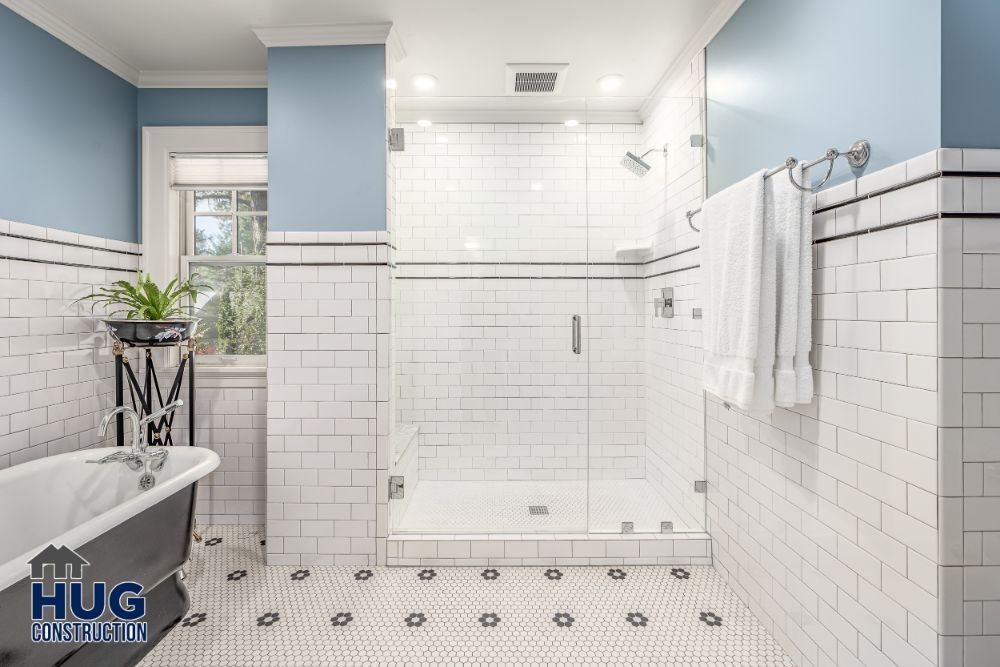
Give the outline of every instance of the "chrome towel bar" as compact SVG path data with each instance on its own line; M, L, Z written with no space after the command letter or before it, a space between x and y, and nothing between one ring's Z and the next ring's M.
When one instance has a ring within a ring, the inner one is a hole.
M815 166L824 161L828 161L827 172L819 183L811 187L798 184L793 177L793 169L799 162L795 157L791 156L787 158L783 164L767 171L763 177L769 178L783 171L787 172L790 182L797 188L803 191L813 193L825 185L831 176L835 160L839 157L844 157L851 168L861 168L869 161L871 148L869 140L857 140L845 151L841 152L834 148L829 148L824 155L802 165L804 170ZM693 225L692 218L701 211L701 208L686 211L687 220L691 229L697 233L701 230Z

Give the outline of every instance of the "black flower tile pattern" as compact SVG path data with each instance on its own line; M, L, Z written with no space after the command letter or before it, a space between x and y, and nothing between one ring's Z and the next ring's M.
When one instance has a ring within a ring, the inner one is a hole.
M261 539L260 542L261 547L266 545L266 539Z
M420 580L424 581L428 581L434 579L437 575L436 571L432 569L425 569L418 572L417 576Z
M649 620L646 616L641 613L637 612L632 612L626 615L626 619L628 623L635 627L645 627Z
M331 622L333 626L341 627L346 626L354 620L354 618L351 612L339 612L331 618Z
M184 566L192 611L145 657L139 667L217 667L224 665L425 664L436 666L463 664L563 664L738 665L742 667L793 667L792 661L711 566L678 563L665 566L608 564L601 567L553 566L507 568L494 564L443 569L435 565L385 568L370 564L265 566L260 541L266 537L262 526L199 526L207 538L222 538L212 549L199 543ZM433 567L437 575L432 581L420 580L417 573ZM308 569L312 575L303 581L292 580L292 573ZM614 580L612 570L625 571L625 580Z
M490 568L492 569L486 569L481 572L481 577L485 580L495 580L499 578L500 574L498 570Z
M574 617L567 613L563 612L559 612L554 615L553 620L556 625L560 627L568 627L572 626L575 621Z
M215 537L205 540L204 544L207 546L217 546L223 542L223 538L219 537Z
M279 612L267 612L256 619L257 626L264 627L269 627L280 620L280 616Z
M248 576L247 570L242 569L240 570L236 570L232 572L227 575L227 580L232 581L238 581Z
M290 578L294 581L299 581L303 580L311 575L310 570L306 569L301 569L291 573Z
M722 626L722 617L717 615L712 612L700 612L700 620L707 625L712 626Z
M182 620L181 627L192 627L197 625L203 622L207 617L206 613L199 612L190 615Z
M479 623L484 627L496 627L500 621L500 617L496 614L491 612L489 613L483 613L479 618Z
M627 575L625 571L621 569L617 568L613 568L608 570L607 575L613 580L621 580L625 579Z

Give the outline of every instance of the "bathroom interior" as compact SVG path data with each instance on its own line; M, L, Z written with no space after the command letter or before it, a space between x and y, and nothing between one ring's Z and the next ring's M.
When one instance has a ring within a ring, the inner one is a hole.
M850 0L834 3L757 0L406 2L27 0L0 0L0 531L0 665L687 664L880 667L995 667L1000 661L1000 127L996 122L1000 7L984 0ZM118 583L141 592L144 616L108 597L106 610L53 601L82 581L99 598ZM116 634L114 639L67 633L65 621Z

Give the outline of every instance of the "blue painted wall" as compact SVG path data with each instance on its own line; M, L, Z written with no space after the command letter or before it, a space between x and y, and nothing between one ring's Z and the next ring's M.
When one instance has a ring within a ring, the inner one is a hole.
M993 0L942 0L942 147L963 147L1000 148L1000 121L997 116L1000 105L1000 36L996 33L1000 25L1000 3Z
M270 48L268 55L269 227L279 231L366 231L386 229L385 188L385 57L383 45Z
M707 47L708 190L711 195L756 169L778 165L790 154L805 160L820 156L830 145L844 150L854 139L867 138L872 142L872 155L867 171L877 170L941 146L941 0L747 0ZM839 181L852 176L849 169L838 163ZM960 4L984 6L983 0L959 0ZM997 22L982 21L980 31L997 27ZM995 84L992 95L1000 96Z
M267 125L267 90L263 88L227 89L182 88L178 89L138 89L138 123L140 127L151 126L243 125Z
M8 9L0 6L0 145L0 218L121 240L136 241L138 226L136 212L137 101L136 88Z

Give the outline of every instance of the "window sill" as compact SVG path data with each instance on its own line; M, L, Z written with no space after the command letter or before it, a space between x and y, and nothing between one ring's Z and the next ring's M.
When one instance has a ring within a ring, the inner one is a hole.
M195 364L196 385L200 387L219 388L266 388L266 368L262 367L236 366ZM172 367L170 371L175 372L177 367Z

